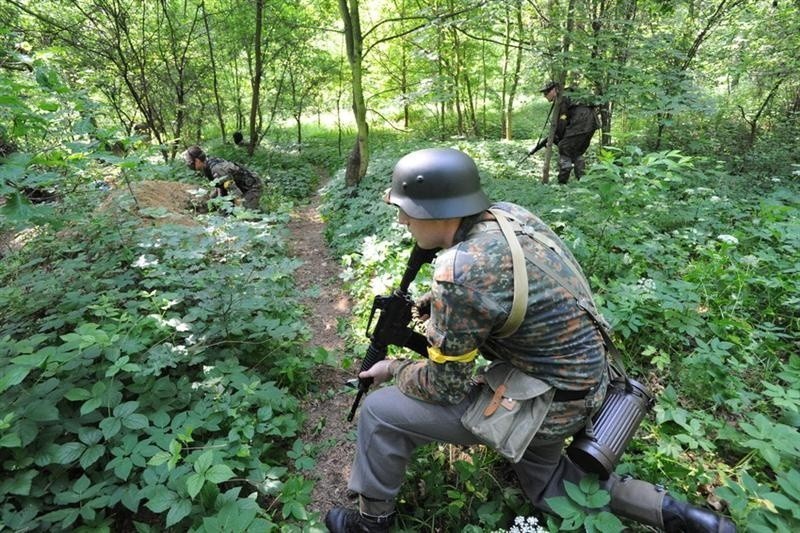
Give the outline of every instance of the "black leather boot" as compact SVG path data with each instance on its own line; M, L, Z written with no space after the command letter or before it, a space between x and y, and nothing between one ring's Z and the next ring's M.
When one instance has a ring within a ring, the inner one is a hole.
M371 516L362 514L356 510L339 507L335 507L328 512L325 519L325 523L330 533L388 533L393 522L394 518L393 514L386 516Z
M662 513L664 528L667 533L736 533L736 527L730 519L711 511L676 500L668 495L663 499Z

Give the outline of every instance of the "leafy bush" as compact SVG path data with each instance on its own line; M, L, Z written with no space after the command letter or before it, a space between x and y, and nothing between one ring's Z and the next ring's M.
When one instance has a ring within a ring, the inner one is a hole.
M310 500L311 485L301 473L313 463L296 455L295 468L285 468L303 418L295 395L304 392L311 381L308 369L322 361L297 352L307 334L294 298L291 275L296 263L286 258L282 226L288 215L280 213L255 220L207 217L200 227L146 227L122 214L94 215L57 234L43 228L40 235L2 263L0 297L4 302L0 332L0 446L4 481L0 485L0 522L13 529L34 528L56 530L135 528L141 532L174 527L199 531L264 531L289 522L316 523L305 507Z

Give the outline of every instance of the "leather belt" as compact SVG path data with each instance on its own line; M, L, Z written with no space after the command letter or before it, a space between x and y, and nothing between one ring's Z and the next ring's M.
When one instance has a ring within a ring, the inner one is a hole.
M566 390L556 389L553 399L554 402L563 402L574 401L578 400L583 399L594 389L592 388L588 389L578 390Z

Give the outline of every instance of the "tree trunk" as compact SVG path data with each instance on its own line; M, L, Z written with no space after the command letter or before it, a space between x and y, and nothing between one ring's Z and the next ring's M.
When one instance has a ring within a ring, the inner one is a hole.
M256 20L254 50L254 59L255 65L253 75L251 81L252 93L249 129L250 133L248 145L248 154L252 156L254 152L256 143L259 137L256 128L257 118L259 114L260 88L263 71L263 61L261 45L263 24L263 0L255 0L256 12L255 11Z
M223 141L226 139L226 132L222 109L218 83L216 62L215 61L214 50L208 17L204 1L200 4L203 12L203 19L208 42L209 58L211 68L214 94L216 106L216 112L221 134Z
M558 69L559 73L556 78L560 88L554 103L553 113L551 119L551 126L545 155L545 159L542 177L542 183L549 183L549 176L550 164L553 153L552 148L559 116L560 105L567 75L563 66L559 64ZM575 0L569 0L567 11L566 28L563 35L561 50L562 57L568 57L571 46L571 38L574 25Z
M522 50L520 46L516 46L516 55L513 72L511 76L511 84L509 88L504 109L504 138L510 141L513 137L512 119L514 107L514 102L519 82L522 60ZM516 20L518 39L521 43L524 29L523 27L522 6L521 1L518 0L516 4ZM508 36L508 40L511 40L511 32L509 27Z
M347 55L351 70L353 98L352 106L357 127L357 138L348 159L345 176L346 186L356 186L366 174L369 161L369 153L368 140L369 130L366 118L366 105L363 92L362 77L363 39L361 31L359 9L359 0L346 0L339 0L339 7L343 22Z

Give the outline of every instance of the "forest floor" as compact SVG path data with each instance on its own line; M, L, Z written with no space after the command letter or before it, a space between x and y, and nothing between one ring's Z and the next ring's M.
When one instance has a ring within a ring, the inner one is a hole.
M310 475L315 484L309 509L320 513L322 517L333 506L351 505L347 497L347 482L355 449L355 423L345 420L355 396L344 393L344 383L354 375L338 367L319 367L316 376L316 390L309 395L303 406L307 419L300 438L317 449L316 464ZM295 273L295 280L300 292L311 290L313 296L305 297L302 303L308 308L308 323L312 336L308 342L309 349L320 347L333 354L337 362L341 360L346 345L338 333L338 322L350 316L352 304L342 287L338 261L332 256L324 237L324 224L318 212L320 197L317 192L307 205L299 207L289 223L291 249L294 256L303 262Z

